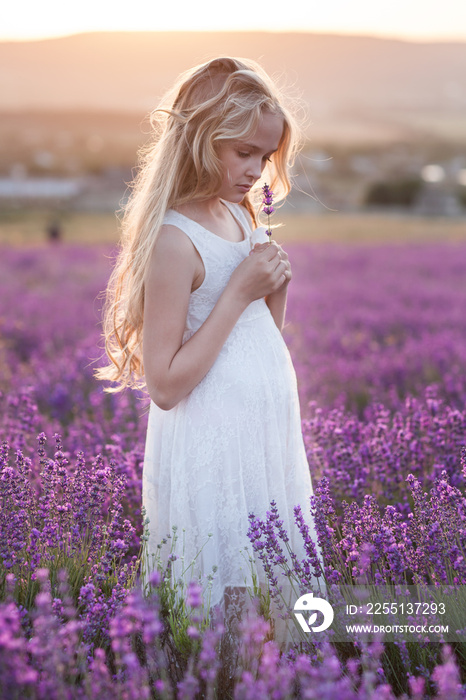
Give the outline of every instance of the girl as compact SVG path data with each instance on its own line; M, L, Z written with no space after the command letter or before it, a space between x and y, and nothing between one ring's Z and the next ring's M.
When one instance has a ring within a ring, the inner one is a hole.
M274 242L268 242L263 228L257 228L254 194L261 192L258 181L263 174L280 200L290 189L288 170L297 146L296 127L271 80L255 62L220 57L185 73L163 104L154 112L155 138L139 174L123 222L123 244L109 284L105 321L106 349L112 363L98 371L99 378L117 381L120 386L145 386L151 398L143 475L143 501L149 521L149 557L175 525L185 554L175 578L186 568L205 576L217 567L211 590L211 605L231 600L246 585L252 586L252 571L245 548L251 549L247 534L249 513L264 517L274 499L294 550L302 559L304 547L293 521L293 506L299 502L314 534L308 506L312 488L302 437L295 373L281 333L291 272L287 253ZM260 583L265 584L262 566L251 565Z

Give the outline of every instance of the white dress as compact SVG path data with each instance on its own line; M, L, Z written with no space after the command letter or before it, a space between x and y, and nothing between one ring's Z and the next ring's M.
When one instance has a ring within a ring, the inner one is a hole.
M309 507L312 486L302 436L296 377L288 350L265 302L262 298L251 303L238 320L214 364L200 383L173 409L164 412L151 402L149 415L143 476L143 502L149 522L148 554L156 553L158 544L177 526L177 553L184 558L174 563L174 575L188 581L197 574L204 578L217 566L210 597L211 607L221 602L225 587L252 586L251 568L245 548L252 554L252 546L247 536L249 512L264 520L271 501L275 500L292 548L301 559L305 556L302 539L293 518L293 506L300 503L315 542L315 533ZM201 286L191 294L183 342L192 336L207 318L237 265L247 257L254 243L268 240L263 228L253 231L240 205L225 203L244 231L244 241L228 242L177 211L168 210L163 223L176 226L189 237L202 258L206 276ZM258 560L253 569L261 583L266 581L262 566ZM161 549L163 562L167 560L172 539Z

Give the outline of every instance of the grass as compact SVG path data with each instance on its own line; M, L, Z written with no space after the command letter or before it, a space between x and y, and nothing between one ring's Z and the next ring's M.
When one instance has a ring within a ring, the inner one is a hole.
M306 215L300 214L282 219L285 227L276 231L274 236L278 242L303 241L301 242L373 244L389 243L400 244L418 242L457 242L466 240L466 227L464 218L431 217L410 216L405 214L377 213L348 213L330 212L322 215ZM275 218L279 220L279 211Z
M282 222L283 226L274 231L274 238L281 243L295 242L375 244L388 243L397 244L431 242L457 242L466 240L465 218L424 217L393 213L350 213L330 212L316 215L310 214L282 215L277 211L273 224ZM43 245L47 244L47 228L54 219L60 222L63 238L67 243L88 245L117 243L118 237L118 220L115 213L100 212L58 211L43 208L39 209L0 209L0 245L20 246Z
M59 211L51 209L42 208L38 209L0 209L0 245L21 246L35 246L47 244L47 229L53 220L59 222L63 239L67 243L88 245L99 244L110 244L118 241L118 222L116 214L104 212Z

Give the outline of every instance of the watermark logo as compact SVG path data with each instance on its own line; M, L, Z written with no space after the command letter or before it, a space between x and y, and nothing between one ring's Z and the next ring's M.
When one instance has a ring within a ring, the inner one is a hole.
M334 617L334 612L332 607L329 602L324 599L316 597L310 592L300 597L296 602L294 606L295 615L301 627L305 633L316 632L320 632L329 628L333 621ZM317 618L319 610L323 615L323 622L318 626L314 626ZM307 622L302 612L311 613Z

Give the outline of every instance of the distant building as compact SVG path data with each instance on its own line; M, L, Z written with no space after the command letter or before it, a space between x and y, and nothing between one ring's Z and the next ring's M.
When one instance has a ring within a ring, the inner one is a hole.
M73 178L33 178L31 177L19 178L0 178L0 199L19 200L46 200L50 199L57 200L68 200L78 195L82 190L82 183L79 179Z

